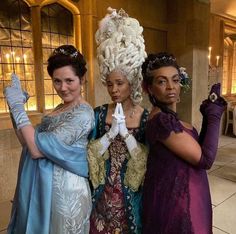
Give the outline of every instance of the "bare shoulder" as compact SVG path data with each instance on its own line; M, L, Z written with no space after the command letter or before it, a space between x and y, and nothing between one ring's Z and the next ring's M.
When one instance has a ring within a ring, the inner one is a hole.
M189 123L182 121L180 121L183 126L188 129L192 130L193 128L193 126Z

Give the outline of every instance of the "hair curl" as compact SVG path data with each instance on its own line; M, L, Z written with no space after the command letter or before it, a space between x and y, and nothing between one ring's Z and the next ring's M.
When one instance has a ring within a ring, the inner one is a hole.
M142 36L143 29L137 20L128 16L126 12L122 9L117 13L115 9L108 8L108 14L101 21L98 29L95 35L96 42L98 46L97 49L97 55L98 61L101 77L103 84L106 84L106 79L109 74L113 71L120 71L128 80L131 86L132 91L131 96L132 101L136 104L142 102L142 86L141 88L142 79L141 66L145 59L146 55L143 34Z

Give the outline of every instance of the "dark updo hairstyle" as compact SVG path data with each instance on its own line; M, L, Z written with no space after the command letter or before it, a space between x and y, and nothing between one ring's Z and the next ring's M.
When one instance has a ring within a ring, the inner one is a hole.
M55 49L50 56L48 60L48 64L47 69L48 73L52 78L54 70L65 66L72 66L73 69L76 75L81 79L83 77L87 70L86 66L86 62L82 54L72 45L62 45Z
M154 96L149 93L148 88L148 87L152 85L153 81L153 76L152 71L160 68L163 67L171 66L177 69L178 73L180 73L179 67L176 61L176 59L173 55L166 52L159 52L161 53L153 54L149 54L142 66L143 83L143 87L144 91L148 93L150 102L151 102L153 106L158 106L162 111L167 112L173 112L170 110L164 105L157 100Z

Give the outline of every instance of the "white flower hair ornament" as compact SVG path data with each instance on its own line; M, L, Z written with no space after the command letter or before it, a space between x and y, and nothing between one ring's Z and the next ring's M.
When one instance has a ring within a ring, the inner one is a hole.
M180 83L181 87L185 90L183 91L188 91L190 89L191 83L191 79L188 74L187 75L186 69L185 67L181 67L179 68L180 76Z
M100 21L99 28L95 35L95 39L98 46L97 49L97 55L101 78L103 84L106 84L106 79L109 74L113 71L118 71L125 75L129 82L132 88L131 100L135 103L140 103L142 99L142 90L141 86L142 80L141 67L147 55L145 51L144 39L142 34L143 30L139 23L136 19L129 17L127 13L121 8L117 14L116 10L109 7L108 9L108 14Z

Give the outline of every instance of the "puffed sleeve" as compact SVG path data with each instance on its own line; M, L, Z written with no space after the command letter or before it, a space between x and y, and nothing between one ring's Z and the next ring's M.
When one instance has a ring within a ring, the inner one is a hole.
M159 112L159 113L155 115L152 119L148 121L147 125L147 129L146 132L148 141L151 145L156 143L157 141L161 141L167 139L172 131L173 131L176 133L181 132L183 131L183 127L180 122L174 114L170 113Z

